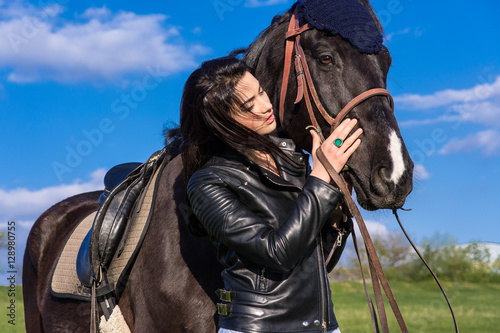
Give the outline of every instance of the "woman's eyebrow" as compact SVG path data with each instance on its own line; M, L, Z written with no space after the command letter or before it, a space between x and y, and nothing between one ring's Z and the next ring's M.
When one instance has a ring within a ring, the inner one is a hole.
M249 98L243 102L240 106L241 107L242 107L251 102L255 99L255 96L253 96Z
M248 103L252 102L255 99L256 95L253 96L244 101L240 106L241 107L242 107ZM259 85L259 90L258 90L259 92L263 90L264 89L260 86Z

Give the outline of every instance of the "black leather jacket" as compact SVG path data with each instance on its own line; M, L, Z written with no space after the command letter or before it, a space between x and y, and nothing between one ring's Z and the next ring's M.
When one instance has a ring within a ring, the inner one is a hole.
M339 327L334 314L324 257L337 239L338 230L325 223L343 195L337 188L317 178L307 176L306 162L307 155L297 151L292 141L275 138L282 149L304 165L298 169L279 161L283 177L279 177L249 161L241 154L230 151L214 157L200 170L193 175L188 184L188 197L194 213L206 228L218 250L218 259L225 268L222 273L226 292L222 296L224 302L218 306L221 315L219 321L220 327L245 332L326 332Z

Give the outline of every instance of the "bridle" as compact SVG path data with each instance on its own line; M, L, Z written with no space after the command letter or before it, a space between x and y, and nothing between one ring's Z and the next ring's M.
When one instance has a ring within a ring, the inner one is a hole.
M325 121L331 126L330 133L338 126L348 113L361 103L374 96L384 96L388 97L391 109L394 112L394 104L392 96L386 89L380 88L371 89L360 94L354 98L334 117L329 114L319 100L307 63L303 48L300 43L300 35L305 31L312 29L307 23L300 28L297 7L291 15L286 38L284 67L279 105L279 114L280 124L284 129L284 109L293 52L295 46L295 58L294 62L297 80L297 94L294 104L304 100L307 108L311 123L307 128L313 127L323 142L325 138L314 112L309 92L317 109ZM388 333L389 331L380 284L383 289L402 332L408 332L406 325L384 272L372 241L363 219L352 198L350 190L343 176L336 172L326 157L320 147L316 152L318 158L329 174L334 182L344 194L344 213L350 217L355 217L365 244L374 294L382 332ZM393 212L405 235L420 258L426 266L439 286L449 306L455 325L455 332L459 332L457 321L450 302L441 284L434 273L411 240L400 222L396 208ZM352 234L355 248L363 277L364 288L370 310L374 332L379 332L378 321L375 313L375 309L367 288L355 235L353 229ZM335 248L335 246L327 259L328 262Z
M286 35L285 57L283 75L279 105L279 117L281 126L284 127L284 112L285 102L291 66L293 51L295 45L295 68L297 80L297 95L294 104L298 103L304 98L311 122L311 126L317 131L323 142L324 138L314 112L309 92L316 107L323 118L331 127L331 133L336 128L349 112L362 102L374 96L387 96L392 110L394 110L394 103L391 95L386 89L380 88L372 89L364 92L354 98L334 117L327 112L320 101L312 79L303 49L300 43L300 35L305 31L312 29L307 23L299 28L299 22L297 8L291 15L289 26Z
M359 95L352 100L338 113L336 117L332 117L325 109L320 101L314 85L312 79L303 49L300 43L300 36L303 32L312 29L307 23L300 27L299 26L298 12L296 8L291 14L289 26L286 35L285 55L283 75L279 105L279 115L281 127L284 127L284 109L293 52L295 46L295 68L297 80L297 95L294 102L295 105L304 99L311 123L309 127L313 127L320 136L322 143L325 139L320 126L316 118L308 91L311 92L312 99L322 117L331 126L330 133L337 127L345 116L356 106L365 100L371 97L381 95L388 96L391 104L391 108L393 108L393 101L389 92L384 89L375 89L369 90ZM366 245L367 237L371 246L367 246L368 254L370 261L370 270L374 266L371 259L376 258L381 269L381 266L377 255L362 219L355 205L351 205L352 200L346 200L345 213L351 216L355 216L363 235ZM341 176L333 169L320 148L316 153L334 181L340 188L345 195L345 199L350 198L350 192L343 177ZM380 287L378 279L382 273L382 281L385 277L382 269L381 273L373 271L371 275L376 279L376 283L373 284L376 297L377 303L379 315L384 333L388 332ZM375 315L374 308L365 283L365 291L368 301L374 328L374 332L378 332L378 322ZM397 303L393 309L403 332L407 332L406 326L398 307ZM393 299L395 304L395 298L388 296L389 300ZM393 294L389 287L390 295ZM362 270L363 279L364 281L364 274ZM378 292L374 288L378 287Z

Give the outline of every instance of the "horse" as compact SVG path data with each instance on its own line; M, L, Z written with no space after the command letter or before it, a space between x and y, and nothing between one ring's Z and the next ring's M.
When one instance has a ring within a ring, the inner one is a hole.
M181 160L178 149L178 140L167 140L166 145L168 152L159 174L159 181L150 224L120 297L117 301L124 318L132 332L217 332L216 290L223 287L220 275L222 268L216 259L215 248L206 237L200 237L191 232L187 223L191 214L187 203ZM23 261L23 292L27 332L87 332L92 318L90 302L56 297L50 293L50 279L60 252L67 238L79 221L98 208L101 190L76 195L57 203L42 214L35 222L30 232ZM413 164L404 144L389 101L385 96L374 96L351 111L349 117L356 117L364 130L362 144L349 161L345 177L354 187L359 205L368 210L401 208L412 189ZM361 53L348 41L338 35L333 35L313 28L301 33L301 44L320 100L332 116L357 95L373 88L385 88L391 60L389 52L384 46L379 53L369 54ZM271 23L244 52L243 57L275 106L279 104L284 70L285 36L292 12L275 16ZM305 100L294 104L293 96L297 95L297 78L292 74L287 81L286 98L283 102L287 115L280 120L280 135L290 137L302 148L310 152L312 144L309 132L306 128L310 121ZM381 32L382 28L368 0L359 0L372 17ZM315 109L320 127L325 136L330 132L330 126Z

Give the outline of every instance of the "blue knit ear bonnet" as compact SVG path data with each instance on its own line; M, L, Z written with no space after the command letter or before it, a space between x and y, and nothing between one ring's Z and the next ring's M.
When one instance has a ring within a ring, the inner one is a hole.
M383 40L382 36L368 10L357 0L300 0L297 2L300 26L306 23L319 30L323 30L335 35L339 35L348 40L357 49L361 52L370 54L379 52L382 46Z

